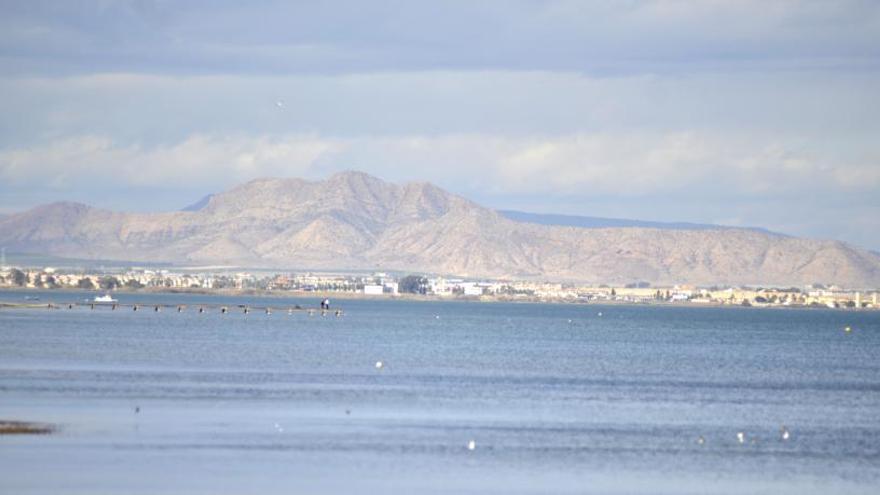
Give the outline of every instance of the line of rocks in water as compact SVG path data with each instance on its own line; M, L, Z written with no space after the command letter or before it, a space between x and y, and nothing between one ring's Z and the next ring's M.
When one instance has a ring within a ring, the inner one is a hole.
M14 421L0 420L0 435L40 434L39 435L54 433L57 429L56 426L50 424L19 421Z

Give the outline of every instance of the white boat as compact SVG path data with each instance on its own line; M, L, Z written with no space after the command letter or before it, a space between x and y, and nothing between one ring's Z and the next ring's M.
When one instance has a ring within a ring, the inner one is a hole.
M112 296L108 294L106 294L102 296L96 296L93 301L93 302L98 303L116 303L117 301L116 299L112 298Z

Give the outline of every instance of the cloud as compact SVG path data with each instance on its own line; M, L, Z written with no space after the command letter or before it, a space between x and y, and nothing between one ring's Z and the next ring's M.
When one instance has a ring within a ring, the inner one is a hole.
M107 136L76 136L52 142L44 146L0 151L0 178L4 183L4 188L45 186L60 191L72 189L96 190L105 187L122 187L193 188L194 184L211 187L224 187L259 176L295 176L308 170L317 158L332 151L337 145L332 141L311 136L259 137L193 135L178 143L145 148L139 145L118 145Z
M329 2L165 2L58 2L53 1L5 2L0 23L0 46L5 59L2 69L7 74L75 74L115 71L173 74L336 74L390 71L456 70L541 70L607 74L679 73L684 69L744 69L840 67L876 69L880 43L880 5L869 0L714 1L643 0L619 2L561 0L543 1L363 2L352 0Z
M880 156L865 156L865 163L838 163L799 142L788 143L745 136L692 131L664 133L600 133L526 139L501 135L470 134L433 136L359 137L346 138L299 134L263 136L195 134L175 144L151 146L116 144L107 136L79 136L52 142L45 146L0 151L0 178L8 188L47 183L56 188L94 187L96 182L111 182L122 186L183 187L192 181L224 188L257 176L323 176L337 170L352 168L364 169L393 180L433 180L447 185L467 176L466 189L487 190L503 194L530 194L551 193L562 196L595 195L634 197L697 191L696 196L750 197L800 195L810 191L829 194L876 190L880 185Z
M82 134L109 135L119 142L172 143L194 134L318 134L328 136L490 134L537 136L629 131L669 132L691 130L794 134L846 148L858 141L871 142L880 130L880 100L875 89L880 83L878 74L813 73L667 76L635 76L599 78L567 73L491 71L485 72L437 72L271 77L213 76L176 77L129 74L101 74L64 78L0 77L0 112L17 118L0 120L0 147L42 143L59 137ZM274 103L279 99L286 103L280 110Z

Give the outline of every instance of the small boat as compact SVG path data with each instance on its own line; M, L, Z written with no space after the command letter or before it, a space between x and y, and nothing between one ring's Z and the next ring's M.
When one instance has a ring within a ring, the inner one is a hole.
M98 303L114 303L119 302L115 299L111 297L113 296L106 294L102 296L96 296L93 301L93 302Z

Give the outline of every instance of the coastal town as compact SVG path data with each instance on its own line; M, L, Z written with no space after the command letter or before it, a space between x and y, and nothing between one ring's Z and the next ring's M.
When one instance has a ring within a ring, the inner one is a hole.
M98 270L82 270L47 267L21 267L1 266L0 271L0 289L76 289L98 291L205 292L231 293L244 292L268 295L395 298L456 299L484 301L516 301L592 303L723 305L766 307L815 307L849 309L880 309L880 290L859 290L816 284L804 287L701 287L690 285L653 286L645 281L621 285L586 285L524 280L475 280L418 274L304 272L300 273L275 273L258 271L202 270L180 270L141 268Z

